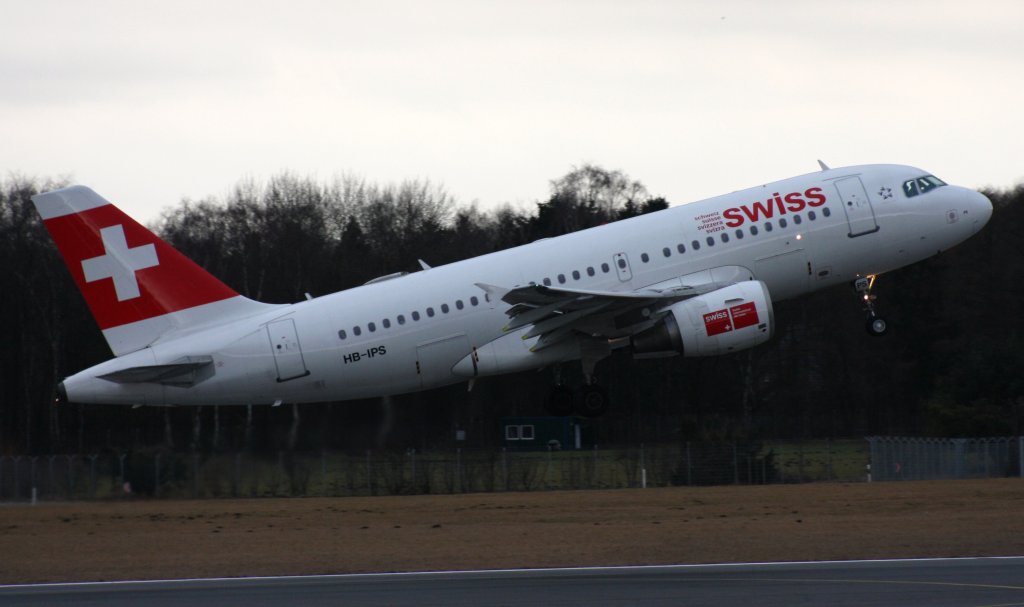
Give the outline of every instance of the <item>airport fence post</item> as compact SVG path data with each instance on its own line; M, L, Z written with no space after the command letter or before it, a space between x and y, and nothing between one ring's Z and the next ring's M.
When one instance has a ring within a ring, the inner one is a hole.
M326 460L326 452L323 448L321 451L321 496L325 498L328 494L327 489L328 483L327 483Z
M502 447L502 468L504 487L505 491L509 491L508 459L507 447ZM1022 437L1021 441L1024 441L1024 437ZM1021 474L1024 476L1024 473Z
M56 493L55 472L54 468L57 457L55 454L48 457L48 488L51 499L56 499Z
M116 491L120 495L126 495L125 486L125 460L128 454L124 453L118 454L119 466L119 482Z
M411 462L411 473L410 488L412 493L419 493L418 488L417 476L416 455L416 451L414 447L409 453Z
M368 449L366 452L366 469L367 487L368 495L373 495L372 475L371 470L371 451Z
M21 456L14 456L12 460L13 464L13 479L12 496L15 501L20 497L19 487L20 476L19 473L19 467Z
M192 495L193 499L198 499L199 495L199 454L197 450L192 452Z
M233 497L239 497L241 488L241 452L235 452L234 463L232 490Z
M88 456L90 461L90 499L95 499L96 497L97 480L96 467L96 461L98 457L98 454L92 454Z
M75 480L74 475L73 464L76 457L75 455L70 455L66 457L68 465L68 482L67 480L68 491L67 498L70 500L74 499Z
M827 458L826 473L827 477L826 480L831 481L833 480L832 448L830 438L827 438L826 441Z
M804 446L802 440L798 446L799 461L798 462L798 483L804 483L804 466L805 462L804 457Z
M687 486L692 485L692 469L691 450L691 446L690 441L686 441L685 445L686 457L686 482Z
M738 467L738 446L735 440L732 445L733 459L733 484L739 484Z
M641 488L646 488L647 482L646 472L645 457L645 452L644 443L640 443L640 474Z
M37 494L37 473L36 466L38 457L33 455L30 459L30 481L32 502L33 506L36 502Z
M459 493L463 492L462 473L461 453L461 448L456 448L456 456L455 483L454 487L456 487L455 492Z

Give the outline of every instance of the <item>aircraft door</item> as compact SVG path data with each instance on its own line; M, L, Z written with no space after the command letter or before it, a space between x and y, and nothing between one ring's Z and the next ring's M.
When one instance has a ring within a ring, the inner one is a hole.
M268 323L266 327L278 374L277 381L282 382L309 375L309 371L305 367L304 360L293 319L289 318Z
M426 388L448 382L452 376L452 367L471 352L467 336L463 333L458 333L419 344L417 348L417 359L416 366L420 381L421 387Z
M631 270L627 256L625 252L620 252L613 255L613 264L616 270L619 280L623 282L629 282L632 278Z
M854 176L836 180L835 186L839 194L849 225L849 237L855 237L875 232L879 230L873 210L865 188L859 177Z

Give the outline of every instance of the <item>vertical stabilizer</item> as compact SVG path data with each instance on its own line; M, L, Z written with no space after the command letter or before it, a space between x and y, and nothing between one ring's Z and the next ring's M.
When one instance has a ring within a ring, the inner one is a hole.
M253 314L274 307L250 300L240 295L89 188L82 186L73 186L33 196L33 201L69 270L113 352L117 356L143 348L170 332Z

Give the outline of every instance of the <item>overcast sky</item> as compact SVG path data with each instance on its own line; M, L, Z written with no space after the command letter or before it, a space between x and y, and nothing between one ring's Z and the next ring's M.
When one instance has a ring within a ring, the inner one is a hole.
M585 161L623 171L676 204L815 170L817 157L834 166L878 162L910 163L960 185L1010 187L1024 178L1024 1L759 2L527 1L336 2L305 0L282 2L31 1L3 3L0 21L0 171L40 177L66 176L92 187L145 222L185 197L224 196L241 178L265 179L284 170L325 180L351 173L378 184L422 177L442 184L462 203L527 205L547 196L550 182Z

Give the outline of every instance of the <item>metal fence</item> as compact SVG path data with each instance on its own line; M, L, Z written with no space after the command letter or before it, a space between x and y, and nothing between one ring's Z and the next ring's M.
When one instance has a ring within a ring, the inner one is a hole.
M108 499L134 495L167 498L387 495L614 488L654 486L787 483L832 480L862 480L867 454L864 441L824 441L801 442L713 443L696 442L558 451L474 450L459 449L427 451L340 453L281 452L268 455L245 453L184 453L164 452L0 457L0 501Z
M896 437L868 437L871 465L870 473L873 480L918 480L983 478L1024 476L1024 437L960 438L949 439Z

